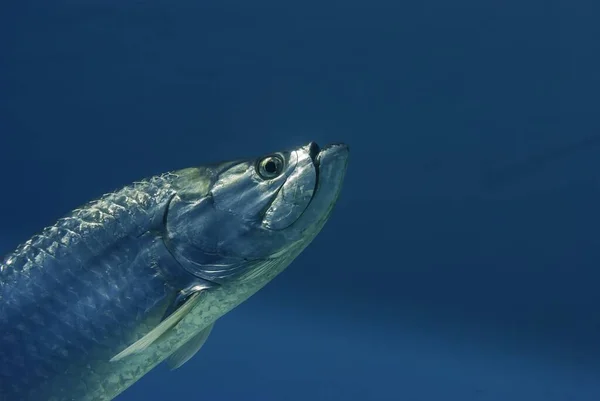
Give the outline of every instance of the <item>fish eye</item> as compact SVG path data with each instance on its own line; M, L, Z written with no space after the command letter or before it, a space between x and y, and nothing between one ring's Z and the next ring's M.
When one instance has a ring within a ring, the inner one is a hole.
M272 155L263 158L259 162L257 166L257 171L260 177L264 179L270 179L274 178L278 176L283 172L284 162L282 158L278 155Z

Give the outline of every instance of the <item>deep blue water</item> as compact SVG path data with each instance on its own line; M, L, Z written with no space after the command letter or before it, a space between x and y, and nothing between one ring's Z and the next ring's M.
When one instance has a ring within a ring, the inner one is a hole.
M160 366L121 396L120 401L183 399L221 401L241 400L588 401L600 400L600 295L599 288L600 200L600 28L595 1L423 1L319 2L168 0L6 0L0 7L0 250L4 253L81 203L140 178L176 168L273 151L309 142L347 141L353 149L344 191L332 218L319 237L282 276L219 322L201 353L174 373Z

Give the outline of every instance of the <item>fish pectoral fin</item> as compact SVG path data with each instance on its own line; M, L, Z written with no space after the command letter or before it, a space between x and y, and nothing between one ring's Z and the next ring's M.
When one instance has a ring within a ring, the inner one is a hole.
M118 361L130 355L138 353L146 349L163 335L170 330L187 315L198 302L203 291L199 291L194 293L176 310L142 338L131 345L109 360L112 362Z
M210 334L214 326L214 322L199 332L171 355L167 360L167 364L172 371L180 367L193 357L202 347Z

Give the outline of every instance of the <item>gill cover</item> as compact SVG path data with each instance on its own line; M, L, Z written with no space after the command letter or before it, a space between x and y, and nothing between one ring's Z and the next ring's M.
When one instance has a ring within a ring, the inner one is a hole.
M245 273L260 261L265 260L282 251L295 240L292 226L303 214L313 197L317 183L317 168L314 161L319 148L313 143L295 150L271 154L258 159L223 163L216 166L204 167L177 172L176 193L169 206L166 216L166 230L165 243L175 257L185 269L198 277L219 283L234 276Z

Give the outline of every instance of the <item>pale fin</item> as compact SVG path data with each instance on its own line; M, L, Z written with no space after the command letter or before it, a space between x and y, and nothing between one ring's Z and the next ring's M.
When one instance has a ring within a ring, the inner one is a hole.
M164 334L175 326L178 322L182 320L185 316L198 302L202 291L194 293L175 311L152 330L139 340L131 345L111 359L110 362L118 361L130 355L141 352L147 348Z
M202 347L210 334L215 324L213 323L202 330L183 345L168 358L166 362L170 369L174 370L180 367L193 357Z

